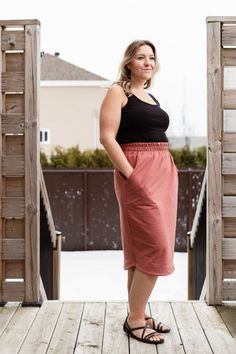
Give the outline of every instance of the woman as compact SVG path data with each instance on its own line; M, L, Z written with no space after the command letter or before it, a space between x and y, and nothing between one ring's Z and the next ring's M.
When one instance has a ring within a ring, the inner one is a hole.
M165 132L169 124L169 115L160 108L160 104L153 95L147 93L146 89L150 87L154 75L159 69L155 46L148 40L139 40L131 43L126 50L120 68L120 79L110 87L101 105L100 118L100 140L115 167L114 174L114 184L120 212L120 220L122 243L124 255L124 269L128 271L128 289L129 313L124 323L123 329L129 335L136 339L148 343L155 344L164 343L164 338L158 333L166 333L170 331L169 327L145 314L145 308L158 276L171 274L174 270L173 261L176 221L178 182L178 174L173 158L168 149L168 141Z

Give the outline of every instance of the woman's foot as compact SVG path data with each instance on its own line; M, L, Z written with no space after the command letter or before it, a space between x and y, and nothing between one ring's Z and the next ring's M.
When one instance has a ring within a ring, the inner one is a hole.
M130 330L132 330L133 337L137 337L142 340L142 336L147 336L150 334L154 334L148 338L148 341L152 341L156 342L156 344L165 342L164 341L164 338L158 333L154 330L153 332L153 328L147 324L145 320L139 319L133 319L128 316L125 323L127 323ZM137 328L140 327L142 328L138 329L133 330L133 328ZM145 327L145 332L144 333L144 329ZM154 333L155 331L156 333L156 334Z
M161 322L159 322L155 319L147 315L145 315L145 319L149 326L156 331L162 333L166 333L170 332L170 327L169 327L163 323Z

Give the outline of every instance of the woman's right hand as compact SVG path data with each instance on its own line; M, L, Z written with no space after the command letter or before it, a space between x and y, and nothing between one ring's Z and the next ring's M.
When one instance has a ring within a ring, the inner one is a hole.
M123 175L125 179L128 179L131 175L134 169L133 170L132 166L128 173L125 173L125 174L120 171L119 172Z
M125 177L128 179L130 177L134 169L132 168L130 172L129 170L128 176Z

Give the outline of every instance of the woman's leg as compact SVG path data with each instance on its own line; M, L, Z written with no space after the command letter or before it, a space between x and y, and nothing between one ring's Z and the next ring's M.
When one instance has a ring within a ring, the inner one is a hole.
M129 302L130 311L128 319L128 323L131 328L135 327L144 326L146 322L145 319L145 311L147 303L156 282L158 276L154 276L141 272L137 268L133 269L129 269L128 278ZM143 330L138 330L133 333L137 336L141 336ZM160 340L161 336L157 335L149 339L156 340ZM153 329L147 329L146 334L150 333Z
M128 291L128 296L129 312L130 310L130 291L132 284L134 274L135 270L135 267L131 267L133 268L129 268L128 271L127 289Z
M132 284L134 274L135 270L135 267L131 267L133 268L129 268L128 271L128 277L127 286L128 292L128 296L129 312L130 310L130 291ZM145 313L145 317L148 317L148 314Z

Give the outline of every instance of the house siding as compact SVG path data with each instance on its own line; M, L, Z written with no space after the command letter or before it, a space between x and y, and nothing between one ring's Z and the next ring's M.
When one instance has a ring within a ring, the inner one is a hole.
M100 106L108 88L100 87L57 87L46 87L42 86L40 89L40 129L50 129L51 135L51 144L41 144L41 150L50 155L53 148L58 145L68 148L78 144L81 150L90 149L103 146L99 142L99 126L98 121Z

